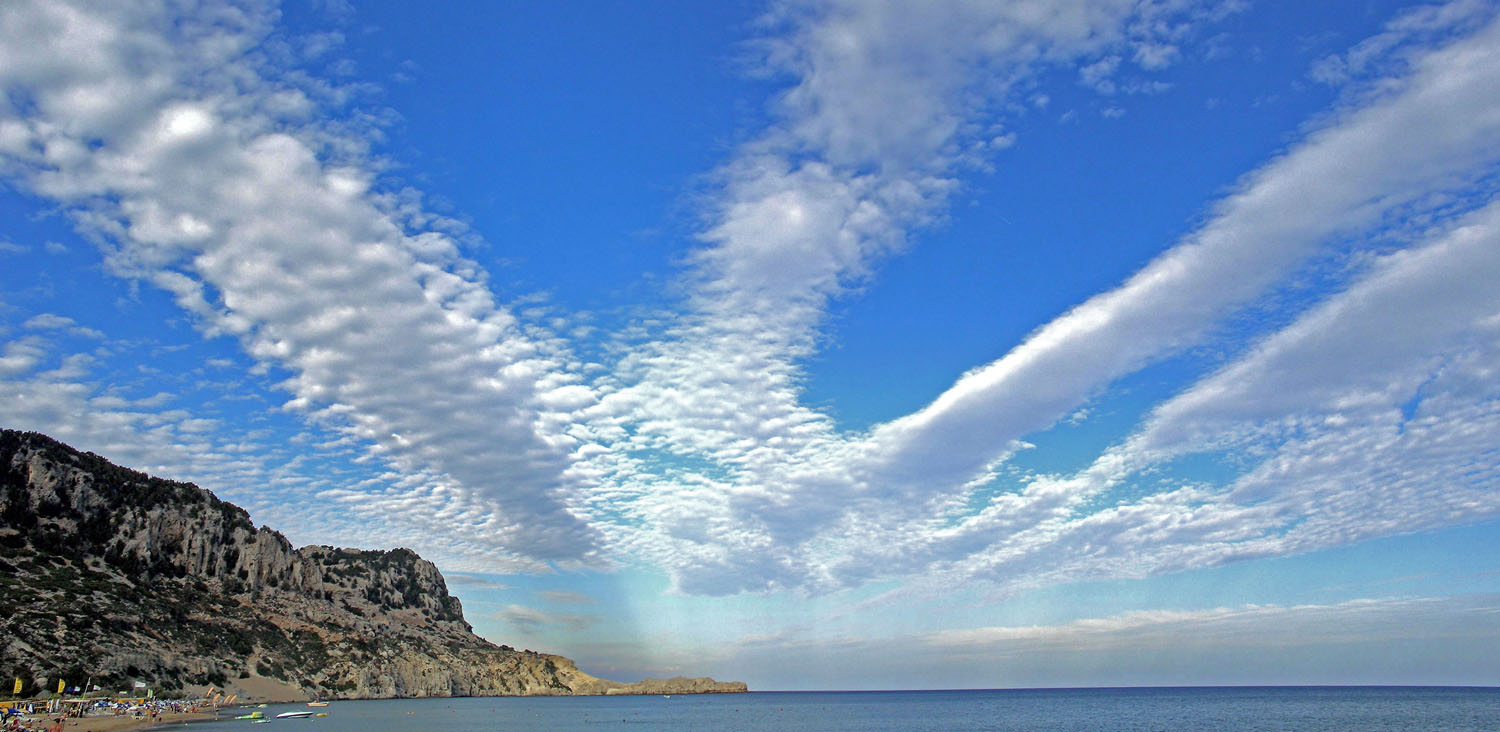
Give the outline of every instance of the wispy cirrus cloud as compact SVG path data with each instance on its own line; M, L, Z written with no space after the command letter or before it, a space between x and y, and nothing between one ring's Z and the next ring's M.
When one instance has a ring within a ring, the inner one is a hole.
M1477 595L1453 597L1356 600L1332 605L1248 606L1179 611L1167 610L1138 611L1105 618L1082 619L1058 625L994 627L940 631L924 637L921 642L951 652L1006 656L1049 653L1078 653L1127 650L1145 652L1168 647L1182 649L1221 646L1237 646L1263 649L1276 646L1303 647L1311 645L1448 637L1475 638L1474 631L1487 625L1494 617L1493 596ZM1484 629L1478 636L1496 638L1494 629Z
M748 637L718 650L729 668L780 668L774 659L799 658L798 668L787 673L765 672L768 686L786 689L810 688L806 679L828 676L862 679L861 688L891 688L903 679L921 678L936 688L976 685L997 688L1202 685L1207 679L1222 685L1470 683L1495 676L1487 658L1500 643L1495 624L1494 595L1472 594L1452 596L1359 599L1336 603L1247 604L1202 608L1133 611L1049 623L963 627L924 633ZM1432 660L1415 660L1406 650L1415 644L1435 651ZM849 676L857 668L871 669L868 674Z
M578 605L590 605L599 603L597 598L585 594L569 591L559 590L541 591L538 596L548 602L557 604Z
M561 627L568 630L577 631L585 629L596 623L598 619L592 616L576 614L552 613L515 604L509 605L495 613L496 617L520 633L529 635L550 627Z
M509 586L488 578L469 574L450 572L444 575L445 579L450 586L457 586L465 589L484 590L500 590L513 589Z

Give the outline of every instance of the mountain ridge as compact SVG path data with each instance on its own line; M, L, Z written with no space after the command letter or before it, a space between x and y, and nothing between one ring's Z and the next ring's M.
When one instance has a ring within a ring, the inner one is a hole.
M278 531L253 525L246 511L193 484L153 477L70 447L41 433L0 430L0 670L23 680L92 678L106 690L144 681L168 693L199 686L281 687L292 696L327 698L745 692L744 683L682 678L621 683L594 678L565 657L499 646L474 634L437 567L408 549L360 550L318 546L296 548Z

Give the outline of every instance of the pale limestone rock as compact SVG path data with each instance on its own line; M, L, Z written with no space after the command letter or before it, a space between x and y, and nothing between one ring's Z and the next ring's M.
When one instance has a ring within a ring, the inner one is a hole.
M116 684L138 677L168 688L242 681L241 688L299 689L309 697L352 698L597 694L666 694L746 691L744 683L682 678L622 684L584 674L570 659L500 647L474 635L436 567L409 550L365 551L316 546L294 549L282 535L266 527L254 528L245 512L192 485L151 478L36 434L0 429L0 543L20 582L0 585L0 607L7 625L0 629L0 664L42 676L52 669L78 667Z

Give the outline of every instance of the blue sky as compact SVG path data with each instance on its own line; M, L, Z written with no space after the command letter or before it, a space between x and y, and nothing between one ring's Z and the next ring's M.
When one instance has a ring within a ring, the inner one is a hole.
M640 3L204 3L6 3L0 23L0 425L40 431L135 468L204 485L300 543L413 548L442 567L477 631L497 642L563 653L606 678L709 674L771 689L1278 683L1500 683L1500 490L1500 202L1500 12L1487 2L1318 4L1172 1Z

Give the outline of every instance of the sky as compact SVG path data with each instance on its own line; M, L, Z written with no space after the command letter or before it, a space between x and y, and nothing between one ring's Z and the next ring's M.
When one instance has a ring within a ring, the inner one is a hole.
M762 690L1236 684L1500 684L1500 17L1494 2L1128 0L443 3L231 0L15 0L0 5L0 426L41 432L124 465L208 488L300 544L414 549L440 567L477 632L498 643L561 653L606 679L710 675Z

